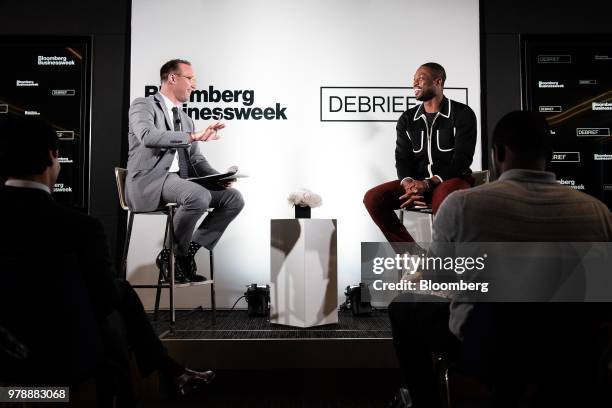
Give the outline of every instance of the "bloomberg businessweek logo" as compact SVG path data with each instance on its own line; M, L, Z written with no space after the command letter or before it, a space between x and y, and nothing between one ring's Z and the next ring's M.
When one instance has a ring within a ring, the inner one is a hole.
M223 90L215 89L212 84L206 89L196 89L191 94L189 102L193 104L232 104L232 106L217 106L193 107L183 102L182 109L188 116L194 120L287 120L286 111L287 107L277 102L272 106L261 107L252 105L255 103L255 91L250 89L240 90L235 90L227 89ZM145 85L145 97L158 93L159 87L152 85Z
M414 96L414 91L412 87L353 87L321 86L320 91L320 121L325 122L396 122L402 113L420 103ZM444 89L444 94L448 98L468 105L468 87L449 87Z

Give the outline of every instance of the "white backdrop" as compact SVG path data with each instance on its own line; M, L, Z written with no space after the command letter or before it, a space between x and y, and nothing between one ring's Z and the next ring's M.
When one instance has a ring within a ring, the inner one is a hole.
M230 307L249 283L267 283L270 279L270 218L293 218L293 210L286 201L287 194L299 188L311 189L323 197L323 206L312 210L314 218L336 218L338 222L338 295L340 300L345 286L360 282L360 242L385 240L370 219L362 203L364 193L373 186L396 178L394 164L395 122L321 122L323 87L411 87L414 72L423 62L434 61L443 65L447 72L447 87L467 88L470 105L480 122L479 18L477 0L440 0L433 2L406 0L257 0L182 0L174 3L158 0L133 0L132 15L130 99L145 95L145 85L159 85L159 68L167 59L178 58L190 60L198 78L197 89L254 90L254 102L250 107L285 107L286 120L224 120L227 126L220 140L203 144L201 149L214 167L221 171L234 163L251 176L236 183L247 201L244 210L228 229L215 249L218 307ZM161 246L164 225L161 217L136 216L128 267L128 278L133 282L153 282L155 274L154 259ZM208 287L181 289L177 301L177 307L190 307L208 302ZM189 103L188 107L249 107L241 103L203 103ZM480 131L472 169L480 169ZM205 271L207 267L206 251L199 251L198 268ZM154 294L152 290L145 295L145 304L149 308ZM365 113L363 119L378 119L381 115ZM398 89L399 94L412 95L411 89ZM209 121L197 120L196 127L203 128Z

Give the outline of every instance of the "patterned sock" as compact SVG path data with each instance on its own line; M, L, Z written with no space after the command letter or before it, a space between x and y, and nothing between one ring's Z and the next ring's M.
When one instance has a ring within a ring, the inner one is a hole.
M162 251L160 252L159 257L162 261L163 262L167 262L169 258L170 250L165 248L162 248Z
M192 241L189 246L188 250L188 254L190 257L194 257L197 251L202 247L201 245L197 243Z

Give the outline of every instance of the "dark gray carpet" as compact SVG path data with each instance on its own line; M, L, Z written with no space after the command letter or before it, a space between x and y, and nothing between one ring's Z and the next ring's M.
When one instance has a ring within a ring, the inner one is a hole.
M339 312L339 324L327 325L304 329L281 325L271 324L265 317L249 317L246 310L222 311L217 310L217 320L216 325L212 326L212 318L210 310L196 310L192 311L176 311L176 334L171 338L184 339L319 339L329 338L334 339L345 338L391 338L391 332L390 323L386 311L376 311L368 316L354 316L349 312ZM155 330L160 334L166 331L169 326L169 312L161 311L157 320L152 320L152 314L149 315Z

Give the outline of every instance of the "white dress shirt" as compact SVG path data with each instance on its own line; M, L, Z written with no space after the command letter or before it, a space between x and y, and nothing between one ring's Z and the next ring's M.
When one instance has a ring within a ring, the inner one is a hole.
M171 119L172 127L173 125L173 119L172 108L176 107L180 109L179 105L176 105L168 98L162 93L160 92L162 96L165 106ZM176 151L173 160L168 172L177 173L179 172L179 164L178 151Z

